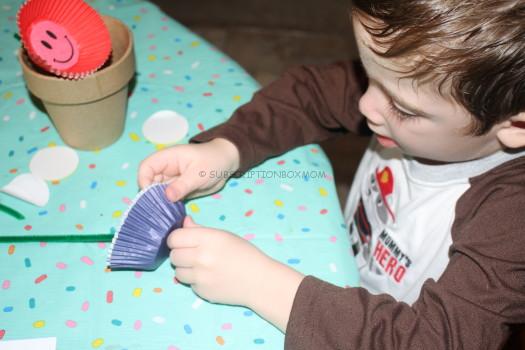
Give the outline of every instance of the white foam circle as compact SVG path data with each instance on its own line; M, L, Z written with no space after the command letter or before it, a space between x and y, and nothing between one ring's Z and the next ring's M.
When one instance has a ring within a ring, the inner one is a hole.
M45 180L53 181L54 180L60 180L72 174L77 169L79 162L79 158L77 152L68 147L62 146L58 146L54 147L50 147L39 150L33 157L30 162L29 166L31 173Z
M142 129L143 134L146 139L155 144L173 144L185 137L188 132L189 126L186 118L171 110L161 110L150 116L144 123Z

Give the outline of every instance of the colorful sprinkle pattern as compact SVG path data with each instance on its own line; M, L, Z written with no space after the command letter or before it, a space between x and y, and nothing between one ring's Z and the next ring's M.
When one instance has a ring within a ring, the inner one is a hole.
M0 243L0 341L28 338L57 337L58 349L215 349L282 349L284 336L251 311L244 308L210 304L197 297L188 287L177 283L170 265L166 262L155 272L109 272L104 268L109 243ZM0 202L21 211L27 219L19 221L0 212L0 234L45 236L54 235L87 235L113 232L136 192L136 170L140 161L148 154L167 145L153 145L142 135L142 124L158 110L173 110L187 119L190 132L179 143L187 142L189 137L226 119L235 108L249 99L258 86L239 66L147 2L131 0L111 1L89 0L90 4L102 12L124 20L134 31L138 66L138 80L129 102L126 130L117 144L98 152L79 152L79 166L73 174L60 180L48 182L51 198L45 208L39 208L0 193ZM299 270L341 286L357 284L357 274L338 203L329 162L319 147L309 145L270 160L242 178L230 180L220 193L187 203L187 209L198 223L231 231L252 242L274 258ZM28 170L29 162L39 149L64 145L46 115L35 107L23 86L15 53L19 43L15 38L16 26L15 20L20 1L0 0L0 186Z

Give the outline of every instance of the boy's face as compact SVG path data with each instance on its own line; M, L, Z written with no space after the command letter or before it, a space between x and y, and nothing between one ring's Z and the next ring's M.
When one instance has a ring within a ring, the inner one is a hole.
M439 95L436 89L429 84L416 86L411 78L399 79L402 75L394 70L404 70L402 59L391 60L379 57L368 47L374 47L373 41L360 22L358 17L353 15L353 25L361 59L369 78L369 86L359 103L359 108L366 118L370 128L377 136L378 141L386 147L398 147L406 154L421 159L442 162L453 162L471 160L492 154L502 148L496 135L500 126L496 126L483 136L468 135L473 119L466 109L451 99L447 99Z

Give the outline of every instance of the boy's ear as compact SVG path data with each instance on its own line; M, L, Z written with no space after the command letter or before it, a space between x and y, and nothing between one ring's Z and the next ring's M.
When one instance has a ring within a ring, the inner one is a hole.
M525 147L525 112L522 112L517 115L511 118L503 124L497 134L499 141L505 146L509 148L518 148Z

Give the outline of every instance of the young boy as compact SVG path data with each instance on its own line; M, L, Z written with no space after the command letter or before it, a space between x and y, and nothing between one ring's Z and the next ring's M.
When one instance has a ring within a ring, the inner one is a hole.
M364 95L356 68L348 63L295 69L255 95L251 102L238 109L228 122L195 137L192 144L165 149L144 160L139 171L139 185L174 179L166 193L173 200L212 193L220 189L226 180L198 177L199 171L241 172L266 159L297 146L336 136L346 130L357 131L363 120L375 135L358 169L346 206L345 213L363 287L343 289L302 274L266 256L248 242L228 232L201 227L187 217L183 228L170 234L171 260L176 269L176 277L205 299L215 302L248 306L286 333L285 349L498 349L503 345L513 326L525 323L525 216L522 212L525 203L525 1L404 0L356 0L352 18L360 56L369 79Z

